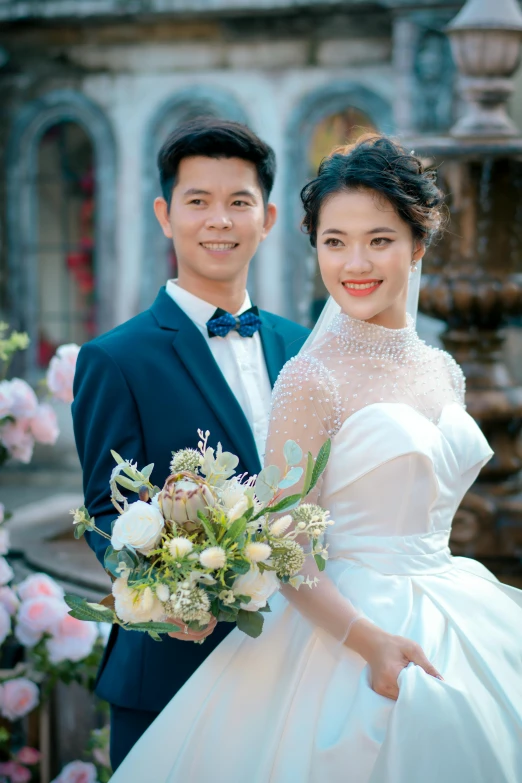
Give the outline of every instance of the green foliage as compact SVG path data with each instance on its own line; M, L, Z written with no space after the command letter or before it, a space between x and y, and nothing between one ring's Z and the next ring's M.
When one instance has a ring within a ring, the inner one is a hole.
M258 475L255 486L255 493L260 502L264 503L268 502L273 498L277 491L279 482L281 478L281 472L277 466L272 465L265 468Z
M329 438L322 446L316 459L312 475L310 486L308 491L310 491L314 488L325 469L331 452L331 441Z
M314 557L315 561L320 572L324 571L324 570L326 566L326 562L324 558L320 555L315 553Z
M296 442L292 440L288 440L284 446L284 455L287 465L291 467L298 465L301 461L303 457L303 453L301 448Z
M258 638L262 632L264 621L263 615L258 612L252 612L243 610L239 610L237 617L237 628L252 638Z

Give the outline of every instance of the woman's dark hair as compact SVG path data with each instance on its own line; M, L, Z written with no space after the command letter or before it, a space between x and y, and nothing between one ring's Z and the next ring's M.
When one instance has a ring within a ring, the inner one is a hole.
M372 134L361 137L355 144L337 149L320 164L317 176L300 191L305 213L302 225L309 236L312 246L316 247L317 233L320 211L326 200L335 194L361 188L372 190L386 198L395 208L399 216L410 226L414 239L428 244L441 227L443 215L443 196L436 184L436 172L425 167L421 160L412 153L407 153L399 144L384 136Z
M182 124L171 133L161 148L157 158L162 194L170 208L171 199L181 161L187 157L200 156L218 159L223 158L238 158L254 163L265 203L267 203L272 189L276 170L275 154L271 147L258 138L256 134L245 125L212 117L203 117Z

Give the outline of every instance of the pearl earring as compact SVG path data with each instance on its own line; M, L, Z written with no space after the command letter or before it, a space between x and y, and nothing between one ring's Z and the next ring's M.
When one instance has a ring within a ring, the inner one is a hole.
M415 273L417 270L417 264L416 262L412 264L412 268L411 269L412 273Z

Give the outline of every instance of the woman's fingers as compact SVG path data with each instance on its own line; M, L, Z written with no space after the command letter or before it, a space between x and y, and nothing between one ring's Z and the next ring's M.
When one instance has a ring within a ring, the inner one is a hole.
M216 617L212 617L207 627L199 630L190 629L183 621L176 618L167 618L167 621L179 627L182 630L167 634L171 637L183 641L191 641L193 642L202 640L212 633L217 623Z
M419 645L412 644L405 653L409 660L419 666L428 674L438 679L443 680L443 678L433 665L432 665Z

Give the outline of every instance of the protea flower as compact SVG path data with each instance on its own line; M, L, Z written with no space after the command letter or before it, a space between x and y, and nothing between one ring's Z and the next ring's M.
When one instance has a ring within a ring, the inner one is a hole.
M206 513L207 509L215 505L215 499L207 483L187 471L173 474L168 477L162 490L158 496L158 501L164 517L190 532L200 527L200 521L198 517L198 511Z

